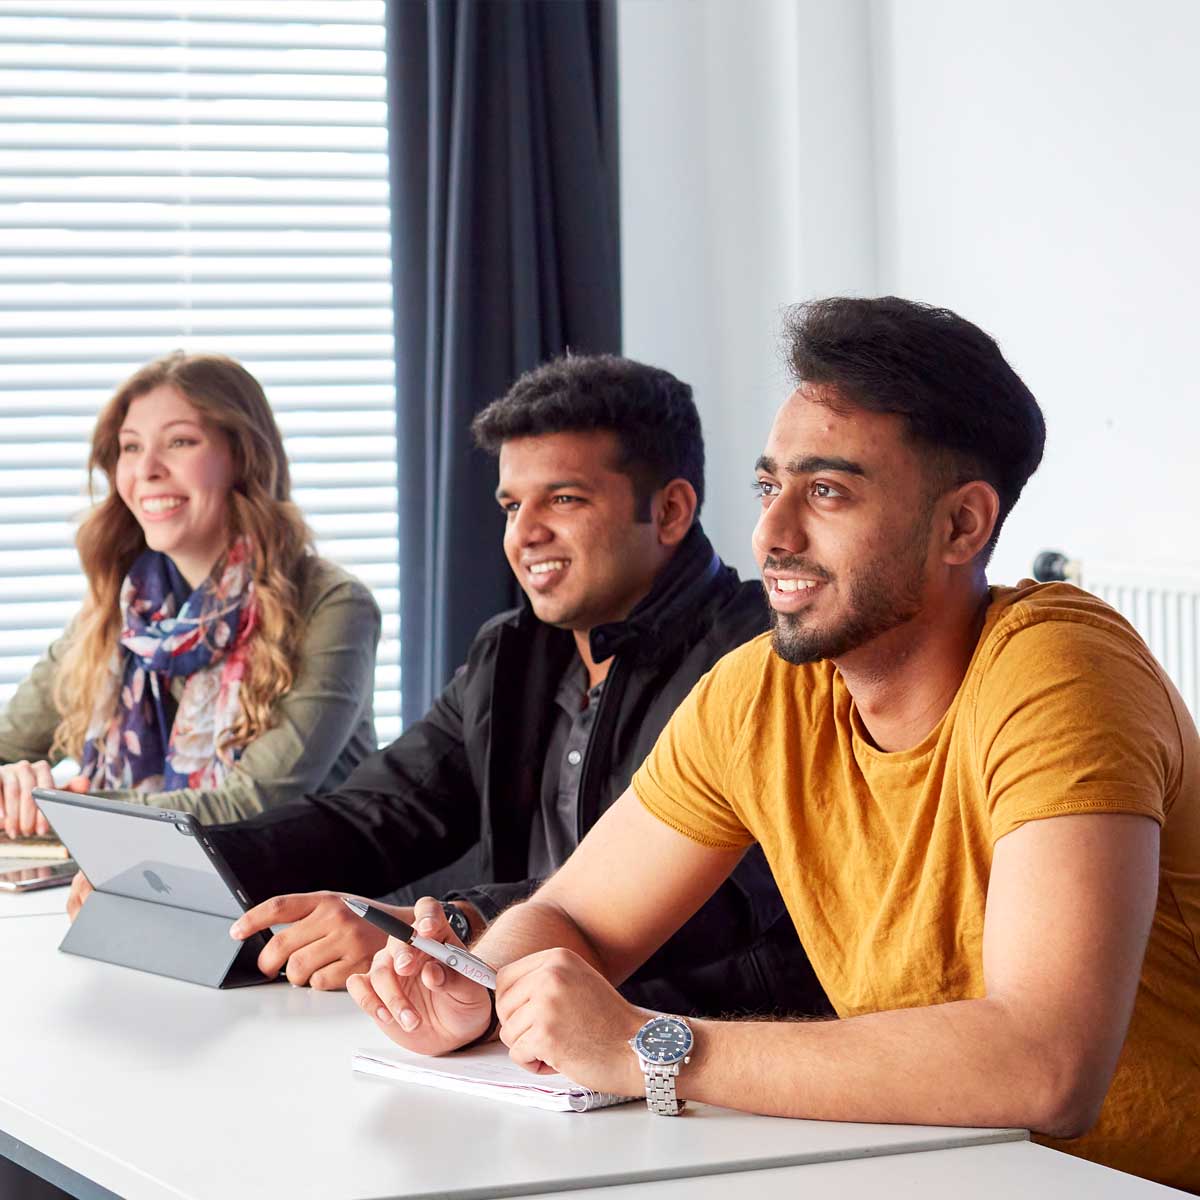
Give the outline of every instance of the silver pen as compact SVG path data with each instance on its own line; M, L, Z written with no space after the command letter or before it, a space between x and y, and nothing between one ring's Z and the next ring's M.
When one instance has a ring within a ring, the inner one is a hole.
M448 945L417 934L412 926L385 911L359 900L343 896L343 902L355 914L382 931L420 950L465 977L492 990L497 986L495 969L481 959L458 946Z

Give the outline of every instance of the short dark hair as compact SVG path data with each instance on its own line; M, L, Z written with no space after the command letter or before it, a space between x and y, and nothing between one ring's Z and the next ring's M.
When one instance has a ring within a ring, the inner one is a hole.
M691 387L666 371L615 355L565 356L551 361L520 376L505 396L492 402L474 418L471 429L478 447L497 455L503 443L516 438L567 432L612 431L621 449L616 469L629 476L633 485L637 520L648 521L651 494L675 478L686 479L696 491L698 515L704 496L704 448L699 415L693 400Z
M1002 355L994 338L948 309L889 296L874 299L835 297L794 306L784 317L789 365L797 382L827 385L854 407L903 416L913 442L933 452L941 489L972 479L983 479L996 489L1000 503L998 519L986 552L990 556L1002 524L1043 457L1045 422L1036 399Z

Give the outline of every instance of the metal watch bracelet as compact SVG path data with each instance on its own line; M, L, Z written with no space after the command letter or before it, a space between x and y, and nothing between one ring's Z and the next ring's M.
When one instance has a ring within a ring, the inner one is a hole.
M644 1068L647 1109L658 1115L676 1115L683 1109L686 1102L678 1099L676 1092L675 1080L679 1072L679 1064L668 1066L664 1065L646 1064Z

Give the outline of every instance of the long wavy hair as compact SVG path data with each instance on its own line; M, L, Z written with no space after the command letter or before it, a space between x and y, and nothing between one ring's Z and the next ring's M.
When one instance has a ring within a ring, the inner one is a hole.
M178 350L142 367L119 387L97 418L88 464L89 493L93 504L77 530L76 543L88 587L81 611L55 683L54 700L61 717L52 751L80 759L96 699L113 690L113 662L122 625L119 600L122 584L135 559L147 548L141 525L116 491L119 433L131 402L163 386L173 387L200 413L203 422L226 437L235 467L229 501L230 541L243 536L249 540L258 622L240 692L240 715L217 750L226 760L270 726L273 703L291 688L297 671L301 630L298 583L303 559L312 551L313 534L290 497L290 475L281 435L260 383L238 362L220 355L190 355ZM97 502L95 484L98 471L107 479L107 495Z

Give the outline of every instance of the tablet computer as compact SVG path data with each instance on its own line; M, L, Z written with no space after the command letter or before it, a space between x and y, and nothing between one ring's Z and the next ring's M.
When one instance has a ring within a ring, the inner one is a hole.
M60 948L68 951L184 978L206 983L224 959L223 969L236 976L212 984L220 986L268 981L252 965L270 936L264 931L239 944L229 937L228 926L250 906L248 895L192 814L52 789L34 788L32 797L94 889Z

